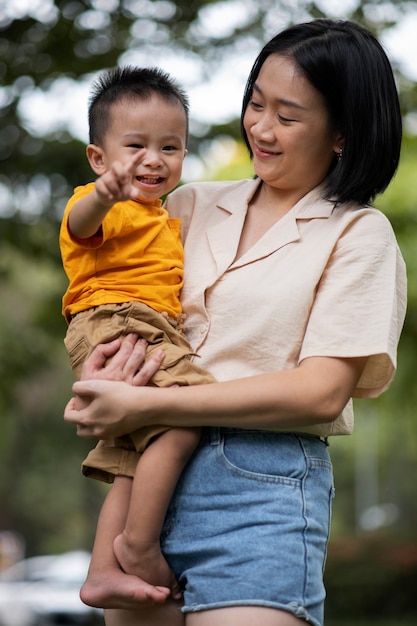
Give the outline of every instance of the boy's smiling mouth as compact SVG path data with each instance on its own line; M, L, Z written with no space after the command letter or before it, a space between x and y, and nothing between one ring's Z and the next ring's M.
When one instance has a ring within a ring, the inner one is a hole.
M136 180L140 183L146 185L151 185L153 186L162 184L165 180L166 179L162 177L142 176L136 176Z

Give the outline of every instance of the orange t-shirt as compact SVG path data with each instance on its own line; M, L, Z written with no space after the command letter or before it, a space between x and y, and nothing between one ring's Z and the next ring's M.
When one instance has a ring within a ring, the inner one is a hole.
M68 228L68 214L74 203L94 189L94 182L76 188L66 207L60 231L60 246L64 268L69 280L69 286L63 298L63 314L68 321L71 315L98 305L138 300L159 312L167 312L172 318L181 312L180 293L183 282L183 252L180 230L180 220L169 217L160 200L153 203L145 203L132 200L115 204L102 222L102 232L88 239L80 239L71 235Z

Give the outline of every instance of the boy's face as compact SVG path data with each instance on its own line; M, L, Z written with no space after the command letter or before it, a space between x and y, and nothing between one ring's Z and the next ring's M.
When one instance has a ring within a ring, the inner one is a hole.
M102 150L102 157L107 170L114 161L123 162L131 158L135 152L142 151L143 155L137 166L133 183L140 192L138 199L146 201L152 201L159 198L173 189L180 181L182 170L182 164L187 152L186 147L187 122L185 112L180 103L163 99L157 94L153 94L149 99L125 98L112 106L110 118L111 122L106 134Z

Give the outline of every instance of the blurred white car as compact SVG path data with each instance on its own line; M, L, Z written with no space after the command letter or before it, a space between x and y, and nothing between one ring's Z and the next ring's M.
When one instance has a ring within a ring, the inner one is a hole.
M29 558L21 561L0 573L0 626L104 626L103 614L101 610L84 605L79 598L79 590L86 575L90 559L90 554L82 551L76 551L54 556L42 556Z

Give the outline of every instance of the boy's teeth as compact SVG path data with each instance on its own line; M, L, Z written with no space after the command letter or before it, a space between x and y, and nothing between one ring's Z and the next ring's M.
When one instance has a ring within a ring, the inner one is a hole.
M140 180L143 182L150 184L157 183L159 180L159 178L149 177L140 177Z

